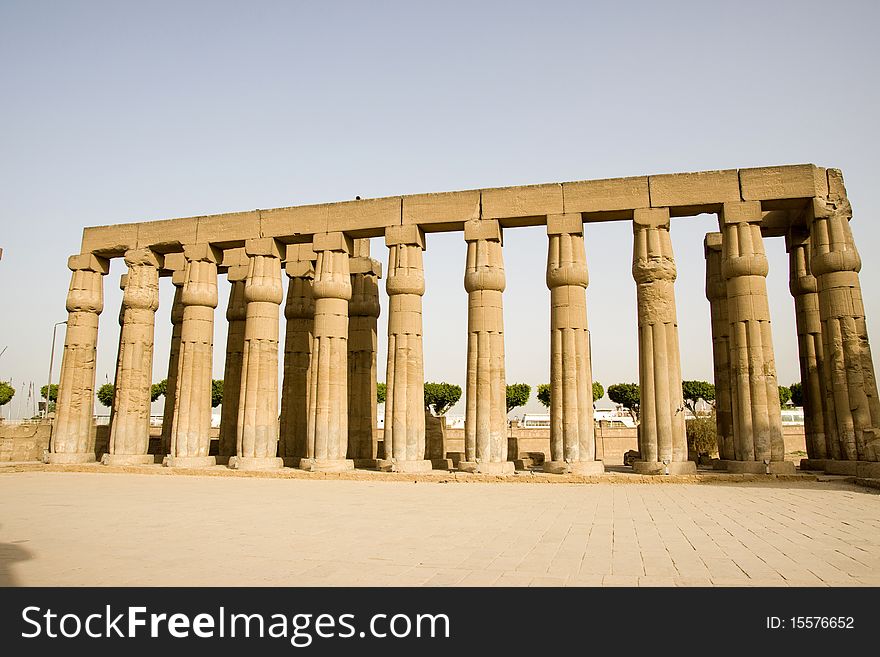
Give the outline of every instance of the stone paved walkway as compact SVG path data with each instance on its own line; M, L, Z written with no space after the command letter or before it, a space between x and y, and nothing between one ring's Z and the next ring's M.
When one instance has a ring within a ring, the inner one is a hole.
M622 483L531 485L499 483L449 483L281 479L42 472L0 473L0 585L528 585L532 586L769 585L880 585L880 496L874 491L836 482L781 482L722 484L637 484Z

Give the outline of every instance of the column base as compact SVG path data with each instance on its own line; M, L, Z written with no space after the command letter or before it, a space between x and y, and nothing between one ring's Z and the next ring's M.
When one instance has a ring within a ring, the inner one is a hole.
M456 465L456 467L459 471L472 473L477 471L477 461L465 461L464 459L460 459Z
M461 461L466 461L465 452L446 452L446 458L452 461L453 467L458 468Z
M96 462L96 458L94 452L89 452L85 453L49 453L42 462L52 464L71 464L92 463Z
M306 471L315 472L338 472L342 471L353 470L355 466L353 459L314 459L302 458L299 464L299 468Z
M666 474L668 467L668 474L673 475L681 475L696 474L696 464L692 461L678 462L674 461L667 464L660 462L635 461L632 466L635 473L639 474L662 475Z
M545 473L558 474L571 474L588 476L595 475L602 475L605 471L603 461L578 461L574 462L558 461L545 461L543 465L543 470Z
M102 465L114 466L135 465L155 464L155 458L152 454L140 455L110 454L104 454L101 460Z
M244 471L260 471L280 469L283 465L283 459L276 457L253 457L231 456L228 461L228 467L232 469Z
M787 461L771 461L768 465L761 461L743 461L729 460L727 463L727 471L732 474L794 474L796 470L793 462Z
M409 461L399 460L392 463L392 472L408 473L429 472L433 469L432 461L427 460L423 460Z
M869 462L861 461L855 461L831 459L826 459L824 469L825 473L830 474L852 476L858 476L859 466L861 464L866 464Z
M443 458L439 459L431 459L432 469L437 470L452 470L455 466L452 460L448 458Z
M513 474L515 471L514 465L512 461L504 461L502 462L478 462L477 469L477 473L488 474Z
M174 457L169 455L164 457L162 465L166 467L191 468L199 468L212 467L216 465L216 457L212 456L196 457Z
M857 468L857 476L860 478L880 478L880 462L859 461Z
M371 458L357 458L353 459L354 467L360 469L378 469L379 459Z
M223 465L227 466L232 456L228 455L217 455L215 457L217 465Z
M812 459L806 458L800 460L799 469L803 471L813 470L818 471L824 471L828 459Z

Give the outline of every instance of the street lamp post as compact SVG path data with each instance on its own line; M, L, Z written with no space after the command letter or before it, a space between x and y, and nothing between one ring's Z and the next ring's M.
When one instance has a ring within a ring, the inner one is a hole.
M49 405L51 393L51 383L54 360L54 355L57 327L62 324L67 324L67 321L62 321L54 324L53 329L51 350L50 351L50 357L49 372L46 396L45 414L44 418L49 419Z

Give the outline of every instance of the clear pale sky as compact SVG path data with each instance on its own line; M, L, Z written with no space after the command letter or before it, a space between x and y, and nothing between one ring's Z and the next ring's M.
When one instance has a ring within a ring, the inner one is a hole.
M854 212L852 228L863 258L862 280L871 341L880 350L880 265L872 250L880 246L880 39L880 4L872 1L602 2L56 2L0 1L0 332L0 379L12 379L18 391L3 415L31 415L26 386L47 380L52 324L66 319L67 256L78 252L83 226L412 193L672 172L811 162L843 169ZM637 380L635 289L631 274L631 226L624 221L585 227L591 281L587 293L595 378L606 384ZM507 381L535 385L549 380L549 295L545 286L546 236L541 228L506 230L504 253L507 271L505 311ZM465 246L461 232L428 236L424 306L426 378L464 384L467 298L463 288ZM704 294L703 234L718 227L715 216L673 219L672 233L679 274L676 289L684 378L712 379L709 309ZM793 305L787 289L788 266L782 238L764 240L772 268L768 279L779 382L786 384L799 379ZM116 260L106 280L97 369L98 385L113 378L123 262ZM166 377L172 285L163 278L156 327L154 381ZM227 282L221 277L215 336L215 378L222 378ZM387 296L379 323L379 379L384 380ZM382 240L372 240L373 257L388 261ZM58 379L63 332L59 329L54 380ZM527 411L541 411L533 396Z

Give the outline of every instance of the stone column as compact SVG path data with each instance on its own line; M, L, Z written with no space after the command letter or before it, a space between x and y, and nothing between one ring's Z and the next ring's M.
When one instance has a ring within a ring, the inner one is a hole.
M720 460L734 460L733 410L731 392L731 381L728 307L726 282L722 273L722 233L713 232L706 235L704 242L704 250L706 261L706 296L710 305L713 354L717 443Z
M416 225L386 227L385 239L389 254L386 290L389 296L385 415L383 436L384 454L380 467L402 472L418 472L431 470L432 462L426 459L426 424L424 400L424 374L422 328L422 297L425 291L423 260L425 241L424 232Z
M316 256L310 244L287 245L286 272L289 278L288 294L285 308L286 326L281 404L279 455L283 458L285 466L298 467L301 458L305 457L308 431L308 397L315 304L313 290L314 269Z
M357 239L353 241L354 253L349 262L352 292L349 304L348 373L348 457L353 459L356 467L373 468L377 466L377 441L373 435L377 426L377 384L376 377L377 320L380 313L378 281L381 276L381 263L369 257L369 239Z
M582 218L579 213L547 216L548 252L546 282L551 293L550 332L550 371L551 401L550 444L551 460L544 463L543 471L554 473L600 474L605 471L602 462L596 459L596 446L594 433L591 358L586 308L586 288L589 282L584 243Z
M849 223L852 213L839 169L828 169L829 195L827 199L815 198L807 213L811 237L811 270L817 281L824 353L825 386L833 402L841 461L880 462L880 402L869 342L859 277L861 260L855 245ZM880 467L869 463L854 472L862 476L880 476ZM854 473L852 465L840 464L835 472ZM830 462L825 469L836 467Z
M465 460L459 462L459 470L499 474L513 472L514 464L507 460L507 429L502 294L505 288L505 277L502 253L502 231L498 220L469 220L464 227L464 235L467 246L467 258L464 282L468 297L468 353L466 391L465 443Z
M313 288L315 303L314 332L309 390L308 440L306 457L300 460L300 468L315 471L335 471L353 469L353 460L346 459L348 435L347 381L348 339L348 305L352 295L349 264L349 256L353 247L351 239L340 232L315 234L313 241L313 247L317 255Z
M729 472L772 473L794 472L793 464L784 460L784 449L779 398L765 278L768 272L768 264L763 245L760 225L762 214L760 201L735 203L724 203L719 217L722 234L722 271L727 283L731 375L734 418L734 460L727 463Z
M56 418L48 458L48 463L76 463L91 462L95 460L93 428L96 352L99 316L103 309L103 276L109 272L109 261L90 254L70 256L68 263L72 276L66 304L68 317L56 408Z
M163 412L162 433L162 454L166 455L170 453L172 428L174 413L181 336L184 308L182 301L184 278L184 271L174 271L171 278L175 289L175 293L170 315L171 316L172 330L169 353L169 361Z
M667 208L635 209L633 218L634 240L632 271L637 287L639 346L640 415L639 448L641 459L633 464L634 471L643 474L678 474L696 472L695 463L688 460L674 286L677 275L669 230L669 212Z
M789 288L794 300L795 307L804 416L805 439L808 458L805 469L816 467L824 469L824 460L830 456L826 427L828 423L832 436L836 436L836 427L826 420L824 386L824 365L821 323L816 279L811 273L809 232L803 228L792 226L786 236L786 248L789 254L790 270Z
M284 462L277 456L279 431L278 386L279 308L283 296L281 277L281 256L278 245L273 238L259 238L246 241L245 252L248 258L248 270L245 282L244 298L247 305L237 426L237 455L229 459L230 468L245 470L260 470L280 468Z
M221 410L217 464L228 464L230 458L237 455L238 416L242 378L242 367L245 338L245 329L247 314L247 303L245 299L245 280L247 276L247 266L233 266L228 269L227 278L231 285L226 314L227 328L226 356L224 370L223 400Z
M126 251L125 256L128 272L123 295L123 313L110 438L109 453L103 456L102 463L109 465L154 464L154 457L148 453L149 441L150 401L153 355L155 313L159 304L159 269L162 265L162 257L147 248Z
M218 303L217 276L217 263L222 261L222 253L208 244L196 244L183 247L186 260L181 300L184 308L179 348L178 370L175 385L175 401L169 454L163 463L170 467L208 467L216 464L216 458L209 455L212 408L213 337L214 311Z

